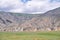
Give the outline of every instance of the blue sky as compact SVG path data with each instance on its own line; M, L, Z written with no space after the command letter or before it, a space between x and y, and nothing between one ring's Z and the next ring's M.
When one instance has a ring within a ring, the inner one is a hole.
M29 1L32 1L30 0L21 0L21 2L26 3Z
M49 0L52 2L60 2L60 0Z
M0 0L0 11L12 12L23 13L33 13L31 14L38 13L44 13L50 10L60 7L60 0Z

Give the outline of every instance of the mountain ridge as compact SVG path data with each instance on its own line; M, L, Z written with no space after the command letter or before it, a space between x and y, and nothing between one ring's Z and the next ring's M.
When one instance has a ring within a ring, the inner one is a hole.
M0 32L5 32L3 31L8 32L15 32L28 31L60 31L60 7L58 8L57 8L53 10L51 10L43 14L24 14L20 13L22 14L17 13L5 12L0 12Z

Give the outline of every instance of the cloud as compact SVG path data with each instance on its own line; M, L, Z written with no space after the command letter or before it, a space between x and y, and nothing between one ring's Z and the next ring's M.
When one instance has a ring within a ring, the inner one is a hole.
M35 13L35 12L39 13L43 13L47 11L51 10L55 8L60 7L60 1L59 0L55 1L57 0L31 0L27 1L24 3L20 0L0 0L0 9L1 11L12 12L25 13Z
M5 11L9 10L7 11L15 9L20 9L22 6L23 8L22 4L23 3L17 0L0 0L0 10Z
M55 2L51 3L50 0L33 0L31 1L26 4L27 5L26 8L27 6L26 10L27 9L31 12L42 12L43 13L49 10L51 10L55 8L60 7L60 3L59 2ZM26 12L28 12L27 10Z

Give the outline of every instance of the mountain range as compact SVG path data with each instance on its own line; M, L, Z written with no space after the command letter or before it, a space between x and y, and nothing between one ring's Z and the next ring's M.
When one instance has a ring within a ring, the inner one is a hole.
M60 31L60 7L55 9L54 9L47 12L43 14L30 14L20 13L16 13L6 12L0 11L0 32L15 32L28 31Z

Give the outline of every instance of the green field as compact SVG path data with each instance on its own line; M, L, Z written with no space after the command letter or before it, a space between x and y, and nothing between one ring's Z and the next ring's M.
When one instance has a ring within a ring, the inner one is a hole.
M0 40L60 40L60 32L0 32Z

